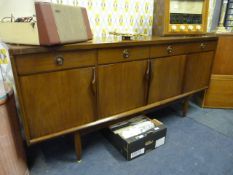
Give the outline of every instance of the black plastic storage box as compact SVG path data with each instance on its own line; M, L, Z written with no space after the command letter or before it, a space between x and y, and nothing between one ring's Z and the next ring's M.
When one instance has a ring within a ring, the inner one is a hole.
M163 123L155 119L151 120L151 119L145 116L139 116L132 119L122 122L116 124L111 126L107 129L104 132L104 134L107 138L124 156L127 160L131 160L152 150L164 144L165 142L166 135L167 129Z

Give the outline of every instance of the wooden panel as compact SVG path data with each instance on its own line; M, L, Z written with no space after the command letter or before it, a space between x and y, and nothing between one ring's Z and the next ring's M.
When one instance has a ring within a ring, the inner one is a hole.
M23 145L19 124L15 103L13 94L12 96L11 94L10 98L3 103L1 105L1 99L0 102L0 135L0 174L3 175L28 175L29 173L26 163L26 158Z
M65 52L61 52L53 53L53 52L41 54L21 55L16 57L15 62L16 62L17 70L18 74L22 75L25 74L29 74L33 73L44 72L60 70L73 68L80 67L84 67L94 65L96 62L96 51L92 50L94 51L85 51ZM56 59L59 57L63 57L63 62L60 66Z
M145 88L146 90L145 76L147 68L147 61L135 61L133 62L121 63L102 66L99 67L99 83L98 87L99 91L99 112L100 118L103 118L109 116L129 110L135 108L145 105Z
M95 94L92 93L93 72L93 68L84 68L82 69L78 69L62 71L50 73L40 74L28 76L24 76L20 77L20 82L24 105L26 118L29 126L31 139L51 134L82 125L91 122L95 120Z
M225 108L233 108L233 75L213 75L211 78L210 86L205 95L204 104L205 107Z
M151 47L151 56L149 57L153 58L166 56L170 56L177 55L193 53L205 51L211 51L215 50L217 43L216 41L212 41L204 42L205 41L201 42L185 43L174 44L172 44L156 45Z
M233 35L228 35L230 36L221 36L219 39L218 45L217 47L215 59L213 69L213 74L231 75L233 75L233 39Z
M152 75L149 94L149 103L153 103L171 97L181 94L182 90L183 81L183 77L185 64L185 56L183 55L181 56L177 56L161 58L156 59L152 60L151 68L152 70Z
M196 92L205 89L203 88L197 89L172 97L167 97L163 100L146 105L146 100L148 89L148 74L146 74L148 67L148 58L150 58L150 46L167 45L170 43L176 43L182 52L176 52L176 54L204 51L208 51L208 47L199 50L201 41L215 43L217 38L215 36L209 37L197 36L199 37L156 37L151 39L140 41L109 42L103 41L98 42L92 41L81 43L50 48L26 46L11 46L12 61L17 85L17 89L21 104L21 109L23 114L25 131L30 130L27 140L29 144L35 143L62 135L74 132L91 127L95 127L99 124L113 123L119 119L141 113L144 111L187 96ZM92 68L83 68L79 70L74 68L92 66L96 65L97 55L101 65L96 68L98 73L96 77L98 90L95 95L97 88L92 83L95 77L92 72ZM55 64L55 57L61 54L64 56L64 64L60 66ZM199 47L192 48L188 51L182 47L194 43ZM128 58L124 58L123 53L124 49L128 49ZM96 99L99 108L98 117L97 119L96 105ZM161 53L163 50L156 50L154 54ZM100 52L91 49L100 49ZM110 63L118 63L113 65ZM26 62L26 69L24 64Z
M211 72L212 62L214 54L214 52L203 52L205 53L200 53L187 55L185 75L184 82L184 92L193 91L191 90L199 89L203 87L207 87L209 85L209 81Z
M8 44L10 53L15 56L25 54L42 53L54 51L58 52L65 51L83 50L92 49L114 48L119 47L135 47L153 45L172 43L179 43L186 42L184 43L195 42L217 41L218 37L219 36L208 34L210 35L206 35L184 36L174 36L160 37L158 36L146 37L142 40L131 40L123 41L120 39L115 40L97 39L92 40L85 42L78 43L72 44L68 44L60 46L52 47L40 47L36 46L20 45L9 45ZM158 29L157 26L156 29Z
M148 59L149 57L149 47L132 47L126 48L128 47L122 47L124 48L106 49L99 49L98 54L98 63L101 64L114 63L126 61L144 59ZM125 56L128 52L128 56L129 57Z
M201 91L205 90L207 88L202 88L197 90L188 92L177 96L166 99L161 101L146 105L126 111L126 112L119 113L106 118L100 119L94 122L91 122L87 124L80 126L71 128L67 130L53 134L34 139L30 140L30 144L34 144L43 141L53 138L70 133L82 130L84 133L108 126L121 121L130 117L135 117L135 115L139 115L144 114L144 112L149 110L163 106L178 100L181 100L190 96Z

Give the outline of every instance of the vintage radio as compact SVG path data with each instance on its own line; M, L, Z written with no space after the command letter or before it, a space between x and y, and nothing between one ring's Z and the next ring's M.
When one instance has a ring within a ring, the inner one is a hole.
M153 35L174 35L203 34L207 32L208 11L209 7L209 0L155 0L154 5L154 12L153 31Z

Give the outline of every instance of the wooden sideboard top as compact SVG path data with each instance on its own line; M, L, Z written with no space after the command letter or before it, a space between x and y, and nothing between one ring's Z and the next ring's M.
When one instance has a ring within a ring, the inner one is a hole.
M227 32L223 33L219 33L215 35L219 36L233 36L233 32Z
M39 46L19 45L15 45L9 44L9 50L11 55L18 55L36 53L46 52L57 51L68 51L80 49L93 49L106 48L121 47L143 45L161 44L170 43L190 42L201 41L205 41L216 40L219 38L215 35L210 34L212 35L191 36L184 36L162 37L144 37L140 39L136 40L123 41L119 40L107 39L106 40L102 39L95 39L85 42L80 43L70 44L55 46L45 47Z

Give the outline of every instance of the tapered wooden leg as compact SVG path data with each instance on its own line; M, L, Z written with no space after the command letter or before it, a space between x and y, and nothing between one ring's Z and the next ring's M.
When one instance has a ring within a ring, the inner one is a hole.
M182 117L186 117L188 110L189 105L189 101L190 97L186 97L183 102L182 111Z
M76 132L74 135L75 150L76 152L77 160L80 161L81 161L82 151L82 149L81 136L80 132Z

